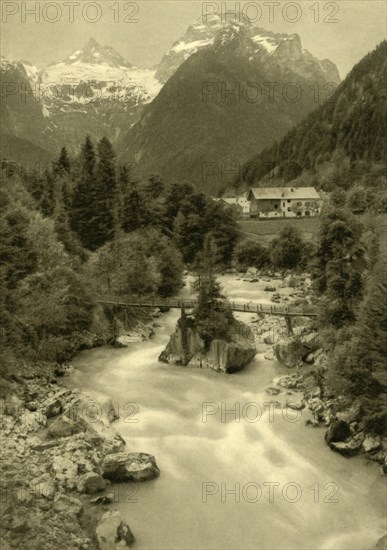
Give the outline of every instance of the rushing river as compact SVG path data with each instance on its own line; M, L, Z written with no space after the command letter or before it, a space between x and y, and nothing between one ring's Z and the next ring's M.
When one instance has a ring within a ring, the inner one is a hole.
M116 505L136 535L135 549L152 549L370 549L385 532L386 493L384 481L374 464L367 464L363 458L346 459L330 450L324 442L324 429L304 426L309 413L290 411L287 416L282 408L270 405L270 401L285 402L290 396L268 396L264 390L274 377L287 371L276 362L265 360L262 353L243 371L230 376L211 371L160 364L157 359L174 329L179 314L175 309L156 320L160 325L151 341L133 344L127 349L101 348L80 353L73 362L75 369L66 383L71 386L110 395L122 416L115 426L125 439L128 451L141 451L155 455L161 474L158 479L135 486L124 484L114 487L118 500ZM263 287L224 277L222 283L232 299L251 300L264 297Z

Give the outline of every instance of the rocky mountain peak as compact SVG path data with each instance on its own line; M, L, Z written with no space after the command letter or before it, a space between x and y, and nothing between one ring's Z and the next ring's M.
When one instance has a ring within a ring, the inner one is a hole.
M297 61L303 57L303 51L300 36L297 34L292 34L290 35L280 35L280 39L278 41L278 46L275 52L276 57L286 58L288 60L293 61Z
M220 17L215 15L211 15L206 18L201 17L196 20L195 23L188 27L187 31L184 37L177 41L174 45L184 40L188 43L208 38L214 38L217 32L222 29L223 25L224 25Z
M111 67L131 67L132 65L115 50L110 46L102 46L91 36L82 49L75 51L66 58L63 62L67 65L80 64L78 63L97 65L107 65Z
M235 21L229 21L217 32L213 43L215 51L233 51L242 49L246 52L252 48L252 42L250 37L251 33L249 28L245 24Z
M271 62L284 66L291 63L293 71L307 77L311 70L319 77L338 83L340 79L336 66L327 60L320 61L302 48L300 36L296 34L275 33L253 25L249 20L224 19L217 15L210 15L206 17L201 17L188 27L186 34L173 44L172 48L166 53L157 67L156 74L158 81L164 84L188 58L204 48L213 47L219 54L229 51L238 52L238 56L245 54L249 57L250 61Z

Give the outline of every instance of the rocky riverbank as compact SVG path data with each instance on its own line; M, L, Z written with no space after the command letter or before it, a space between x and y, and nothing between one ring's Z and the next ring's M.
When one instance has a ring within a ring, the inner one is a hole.
M157 477L159 473L154 457L145 453L126 452L124 440L114 428L114 421L119 418L111 401L104 396L62 389L57 384L59 378L71 370L71 366L44 364L20 364L13 374L9 375L6 383L9 390L7 398L0 401L2 414L0 420L2 497L0 503L1 520L0 533L3 549L14 548L30 550L55 549L111 550L129 546L135 540L130 528L123 520L114 506L118 496L109 489L112 482L139 482ZM84 335L78 348L92 347L104 343L107 339L114 345L124 345L130 341L142 341L153 334L154 319L142 321L128 331L127 327L121 326L118 338L102 338L96 334Z
M304 371L282 376L273 380L266 390L269 395L277 395L281 394L292 395L291 400L295 409L298 402L298 409L308 408L311 412L311 417L305 421L307 426L316 427L321 426L327 428L325 432L325 439L330 448L346 457L350 457L359 454L370 460L380 464L380 474L387 474L387 438L368 432L362 418L363 412L360 404L356 404L342 396L335 397L328 389L322 390L319 380L322 372L314 367L306 367Z
M387 438L370 432L367 428L367 424L361 404L337 395L324 384L324 375L327 369L327 358L324 348L324 343L321 339L314 319L300 317L292 321L291 333L289 333L289 326L283 318L279 317L258 315L253 317L249 324L254 332L257 348L262 350L265 360L277 360L288 368L297 369L294 373L276 378L266 390L268 394L273 395L299 393L291 398L291 407L300 409L308 408L311 412L311 417L305 423L312 427L322 426L326 427L325 440L331 449L347 457L359 454L379 464L381 474L387 473ZM243 279L256 282L264 279L273 294L280 288L284 293L279 299L285 299L287 303L294 303L300 299L307 303L312 303L311 284L310 278L307 273L299 276L275 274L263 275L256 271L243 274ZM278 293L273 297L278 301Z

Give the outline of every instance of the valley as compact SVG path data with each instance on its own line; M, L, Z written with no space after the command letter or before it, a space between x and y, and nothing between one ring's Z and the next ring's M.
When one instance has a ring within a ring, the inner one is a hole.
M343 0L332 21L332 3L305 6L298 21L297 3L282 0L273 20L250 19L252 3L242 3L243 18L232 14L224 3L177 2L108 3L88 2L77 21L46 21L57 3L45 3L40 17L8 2L2 12L0 171L0 474L0 536L4 550L212 550L386 550L387 396L387 180L385 167L386 41L380 36L385 5Z
M20 139L26 139L46 150L46 155L35 155L33 148L25 158L31 167L36 161L44 165L64 145L72 155L86 134L96 141L106 135L116 147L121 161L136 165L142 178L157 172L181 182L189 172L191 183L212 193L231 183L231 179L220 177L223 167L241 166L255 152L271 144L316 106L315 86L319 88L318 104L341 80L336 66L328 60L320 61L303 48L299 35L276 34L245 22L231 23L215 15L207 18L206 25L201 19L189 27L185 35L173 44L157 66L151 69L135 67L110 46L101 46L93 37L63 60L40 70L24 61L1 59L4 100L1 104L4 117L10 121L2 131L2 159L20 160ZM36 113L30 123L22 119L26 111L24 95Z

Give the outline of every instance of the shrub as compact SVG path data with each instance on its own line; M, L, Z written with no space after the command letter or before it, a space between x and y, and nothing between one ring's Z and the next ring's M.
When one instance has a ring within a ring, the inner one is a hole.
M258 269L262 268L266 266L270 263L269 252L267 248L260 244L252 241L247 240L239 243L236 247L234 254L234 260L238 269L243 270L249 267L254 267Z
M271 244L270 260L273 266L274 267L282 269L292 269L301 266L303 261L303 255L302 251L303 247L303 243L298 231L294 226L286 225L281 230L278 238L273 240Z

